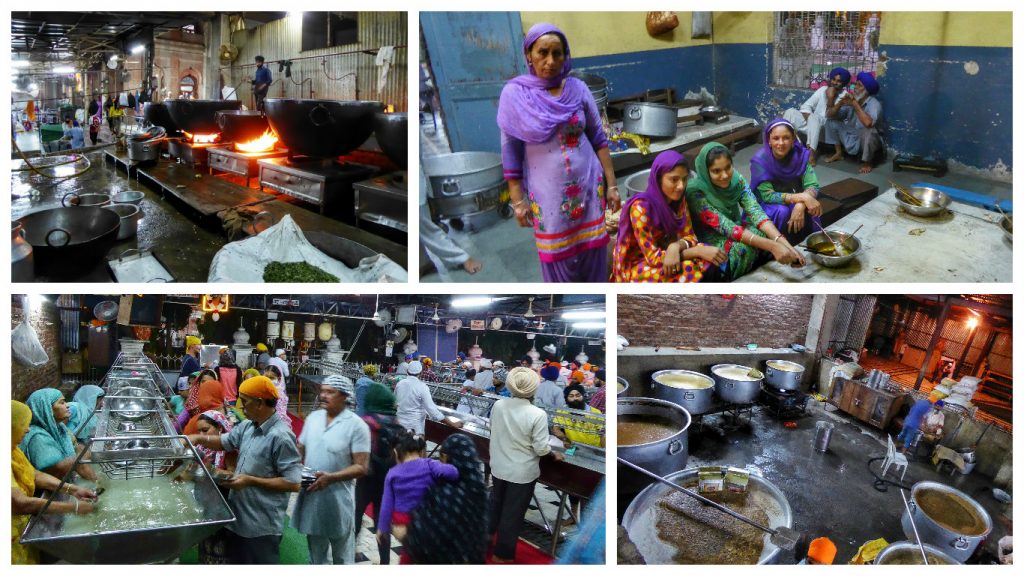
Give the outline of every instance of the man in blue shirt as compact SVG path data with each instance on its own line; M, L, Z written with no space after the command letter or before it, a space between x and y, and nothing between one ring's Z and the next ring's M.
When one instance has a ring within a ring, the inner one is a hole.
M269 90L269 87L272 82L272 76L269 68L264 65L265 60L262 55L257 55L255 59L257 67L254 80L252 81L256 110L264 112L264 101Z
M934 405L930 399L919 399L912 406L904 421L903 427L897 439L905 453L907 446L913 442L918 431L923 421L933 408L937 410L941 409L945 403L941 400L934 401Z

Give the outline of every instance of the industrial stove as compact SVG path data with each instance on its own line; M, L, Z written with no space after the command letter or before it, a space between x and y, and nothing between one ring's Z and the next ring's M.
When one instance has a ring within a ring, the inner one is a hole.
M245 152L239 151L230 146L218 146L207 149L209 174L213 175L215 170L229 173L244 177L248 188L251 178L260 178L260 169L258 161L266 159L287 157L287 150L272 149L268 151L256 152Z
M808 395L798 390L783 390L764 384L759 397L759 402L778 418L783 419L793 418L805 415Z
M353 184L355 195L354 207L357 226L368 230L384 237L398 241L403 244L407 242L408 224L408 192L406 172L400 171L378 176Z
M221 145L220 143L212 142L207 143L201 142L194 142L186 137L168 140L168 154L179 163L195 166L205 166L208 162L208 153L211 148Z
M322 215L327 205L340 199L354 196L354 183L372 177L378 171L375 167L351 163L343 163L333 159L303 157L283 158L258 159L260 190L269 189L318 205ZM354 222L354 211L351 203L342 202L342 220Z

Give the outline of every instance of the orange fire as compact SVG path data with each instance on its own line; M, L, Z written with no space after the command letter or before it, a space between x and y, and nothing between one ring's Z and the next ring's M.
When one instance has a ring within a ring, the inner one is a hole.
M220 137L220 133L202 134L193 134L183 130L183 133L188 140L195 144L205 144L214 143L218 141Z
M273 150L278 141L278 137L271 129L267 129L261 136L253 140L247 142L235 144L236 150L247 153L254 153L267 152Z

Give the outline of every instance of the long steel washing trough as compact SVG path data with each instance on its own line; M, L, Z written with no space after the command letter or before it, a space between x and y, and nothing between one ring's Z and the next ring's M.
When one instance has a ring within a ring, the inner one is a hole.
M31 519L20 539L21 544L32 546L60 559L74 564L139 564L162 563L172 560L222 527L235 521L235 516L193 447L184 436L134 436L134 440L158 443L170 441L172 446L167 449L125 449L113 451L96 450L88 459L84 458L88 450L79 453L75 468L81 463L91 464L105 484L136 478L150 478L158 476L170 476L191 483L191 493L202 510L203 519L199 521L136 529L119 529L77 534L64 534L64 515L46 513L53 500L65 500L71 497L61 493L61 488L70 478L65 477L56 493L50 494L42 510ZM97 437L89 445L122 441L124 437ZM99 510L93 513L102 514L102 495Z

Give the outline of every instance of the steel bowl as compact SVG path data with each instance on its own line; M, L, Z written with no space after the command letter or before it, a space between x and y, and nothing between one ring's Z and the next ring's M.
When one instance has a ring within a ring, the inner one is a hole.
M290 154L324 158L336 157L355 150L367 140L374 130L374 114L383 110L383 103L374 101L347 101L304 99L271 99L265 100L266 115L271 127L288 149Z
M115 212L120 217L120 225L117 240L123 240L137 235L138 222L142 217L142 213L137 205L129 204L112 204L104 207L106 209Z
M820 231L811 234L805 239L806 250L810 253L812 260L822 266L830 268L838 268L846 265L860 254L862 247L860 240L844 232L828 231L829 236L848 252L846 255L836 256L820 253L827 251L834 250L833 242Z
M110 200L115 204L132 204L137 206L141 204L141 202L145 196L144 192L131 190L127 190L115 194Z
M156 402L149 392L142 388L131 386L127 386L118 390L116 396L109 399L110 405L110 410L119 416L131 420L137 420L144 417L156 409Z
M621 377L617 377L617 396L621 398L624 394L628 396L629 384L626 379Z
M927 187L910 187L905 190L909 195L920 201L921 205L914 204L904 198L903 194L896 192L896 199L902 209L913 215L924 217L930 217L938 215L944 212L952 202L951 197L945 193L935 189Z
M93 193L79 194L74 192L70 192L62 197L61 202L63 207L77 207L104 206L111 204L111 195L100 193Z
M1012 219L1007 215L1002 218L999 222L999 225L1003 232L1006 238L1012 243L1013 239L1013 232Z

